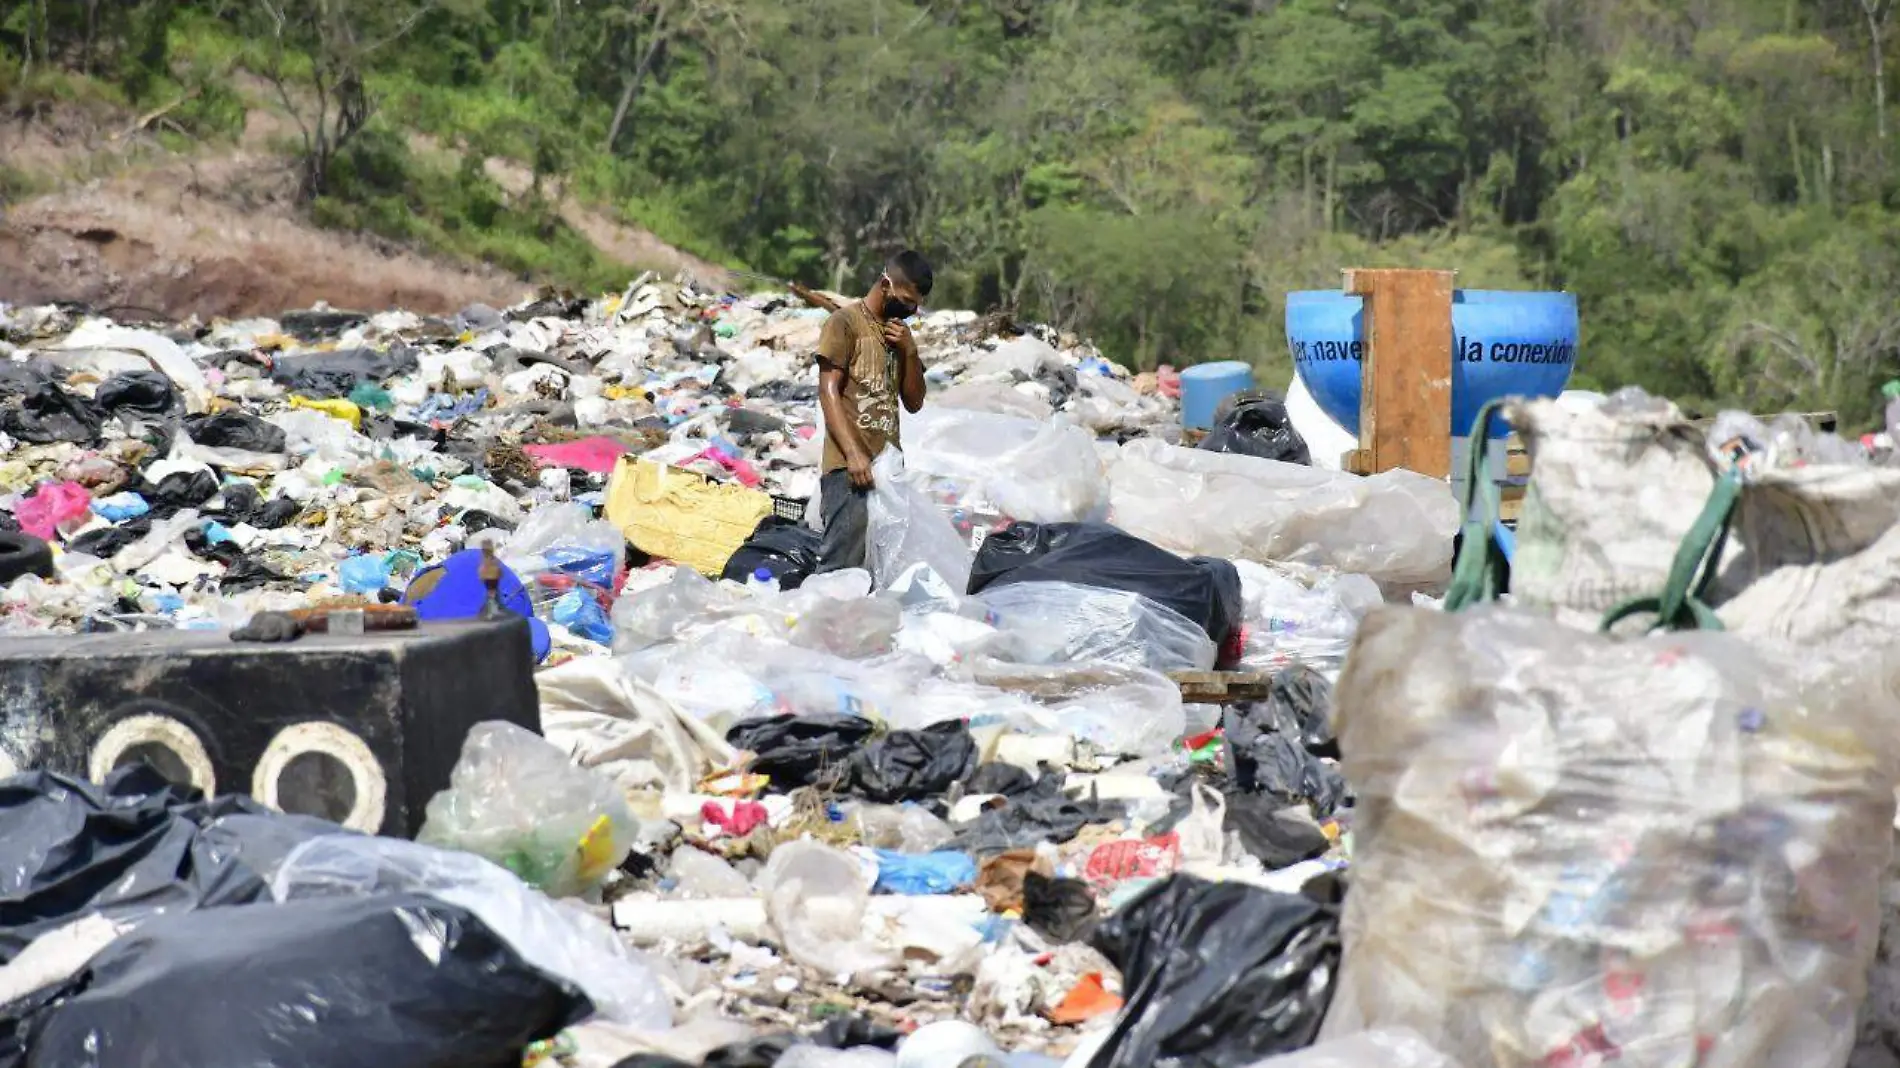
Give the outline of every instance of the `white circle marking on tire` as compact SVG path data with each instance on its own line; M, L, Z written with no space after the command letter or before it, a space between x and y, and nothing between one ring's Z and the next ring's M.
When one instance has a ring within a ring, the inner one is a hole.
M157 744L170 750L188 769L192 785L209 797L215 795L216 778L208 752L195 732L177 719L156 713L141 713L120 720L105 732L93 746L89 761L89 778L95 782L102 782L128 750L140 744Z
M385 816L387 800L387 783L378 760L362 739L344 727L326 721L307 721L284 728L271 741L254 769L252 794L255 799L273 809L283 811L279 802L279 780L292 760L305 753L317 753L329 756L341 763L351 774L355 795L353 807L341 825L368 834L378 834Z

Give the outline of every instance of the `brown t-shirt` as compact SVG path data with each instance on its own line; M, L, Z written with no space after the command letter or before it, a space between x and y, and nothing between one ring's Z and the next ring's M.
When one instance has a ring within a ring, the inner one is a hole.
M841 392L849 408L855 409L858 432L873 459L888 445L901 448L898 407L901 364L899 355L885 343L880 322L859 302L839 309L828 317L822 329L816 354L821 370L828 367L843 370L845 378ZM822 474L845 468L845 456L828 429L822 457Z

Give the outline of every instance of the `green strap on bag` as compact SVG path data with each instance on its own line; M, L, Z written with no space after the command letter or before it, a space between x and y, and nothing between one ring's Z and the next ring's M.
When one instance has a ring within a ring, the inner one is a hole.
M1723 624L1705 599L1726 543L1742 487L1740 472L1729 472L1718 479L1704 508L1679 545L1661 594L1631 599L1608 611L1598 628L1606 633L1619 623L1642 613L1656 616L1655 630L1723 630ZM1463 518L1462 539L1443 609L1454 613L1478 604L1496 602L1508 583L1510 566L1497 537L1501 497L1489 469L1486 430L1508 401L1500 399L1485 404L1474 421L1464 488L1459 497Z
M1606 633L1623 620L1639 614L1652 614L1657 618L1652 630L1724 630L1723 623L1704 599L1725 548L1734 513L1741 494L1742 482L1739 472L1731 471L1718 479L1704 508L1680 544L1659 596L1634 598L1609 610L1598 629Z
M1492 417L1503 410L1505 399L1490 401L1479 410L1471 431L1465 479L1459 502L1463 516L1462 541L1444 603L1444 610L1455 613L1471 606L1496 601L1508 582L1509 564L1497 535L1502 500L1496 483L1490 476L1487 433ZM1474 508L1474 498L1481 506Z

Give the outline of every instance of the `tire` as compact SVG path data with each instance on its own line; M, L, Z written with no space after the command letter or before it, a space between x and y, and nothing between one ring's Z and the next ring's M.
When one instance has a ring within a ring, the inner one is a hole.
M32 574L49 579L55 574L52 550L45 541L22 533L0 533L0 585L9 584L23 575Z

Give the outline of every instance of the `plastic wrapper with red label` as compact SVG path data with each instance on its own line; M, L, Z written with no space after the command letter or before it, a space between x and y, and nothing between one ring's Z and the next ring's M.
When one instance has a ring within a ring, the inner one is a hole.
M1839 1068L1847 1062L1877 934L1880 884L1891 850L1894 808L1892 656L1880 647L1788 650L1722 633L1670 634L1626 642L1580 633L1539 617L1489 607L1458 615L1390 607L1368 615L1338 688L1335 724L1347 772L1357 791L1353 892L1346 898L1344 968L1326 1035L1405 1026L1466 1068L1558 1068L1611 1063L1643 1068Z

